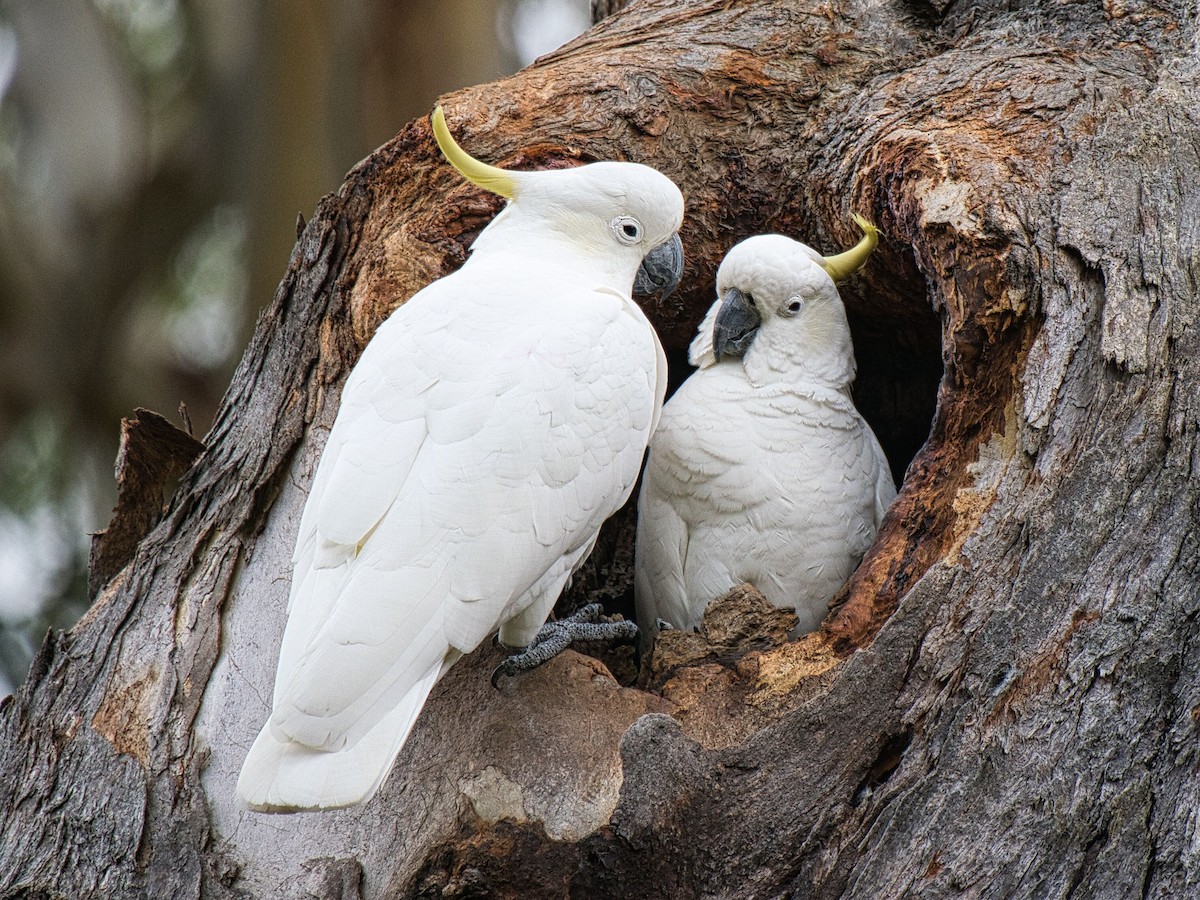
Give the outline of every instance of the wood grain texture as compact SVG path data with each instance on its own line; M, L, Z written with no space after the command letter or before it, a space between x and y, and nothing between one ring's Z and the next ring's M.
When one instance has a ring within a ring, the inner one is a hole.
M91 536L88 570L89 595L94 597L100 587L109 582L132 558L140 542L162 517L169 484L185 472L203 449L203 445L190 434L175 427L167 419L149 410L137 409L133 418L122 419L120 444L116 464L117 502L112 514L111 525Z
M0 706L0 896L977 897L1181 897L1200 891L1197 853L1200 567L1200 336L1200 68L1195 7L1168 2L1002 3L637 1L515 77L444 98L452 130L471 153L504 166L537 167L605 158L647 161L673 177L686 193L686 285L667 302L645 304L675 360L710 301L714 268L728 246L747 234L778 230L827 251L853 242L852 210L874 219L884 236L870 266L843 289L858 347L860 403L906 482L876 542L821 634L797 643L675 673L661 695L616 686L600 665L574 653L496 693L485 683L492 650L471 657L439 686L388 784L362 810L279 818L237 812L231 782L264 709L282 621L295 520L347 371L378 322L430 279L452 270L498 206L439 162L425 119L408 124L317 208L235 377L221 415L166 513L74 630L48 638L21 693Z

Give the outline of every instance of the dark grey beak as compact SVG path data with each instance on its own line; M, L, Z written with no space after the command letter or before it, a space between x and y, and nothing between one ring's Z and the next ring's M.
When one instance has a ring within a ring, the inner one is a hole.
M739 290L734 288L725 293L714 324L713 347L718 362L725 356L741 357L750 346L761 323L761 318L751 299Z
M643 296L661 292L660 300L665 301L673 292L680 282L682 275L684 258L681 240L677 234L669 240L652 249L644 258L638 271L633 286L633 293Z

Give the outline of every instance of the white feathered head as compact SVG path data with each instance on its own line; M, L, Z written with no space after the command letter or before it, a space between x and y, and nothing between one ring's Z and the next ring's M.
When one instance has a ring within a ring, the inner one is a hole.
M575 248L597 256L631 261L639 292L661 291L663 299L679 284L684 257L677 232L683 220L684 204L681 192L671 180L650 166L626 162L598 162L572 168L536 171L515 171L498 168L473 158L453 140L440 105L432 115L433 134L444 156L468 181L511 201L508 206L478 238L473 249L480 249L501 228L572 241Z
M717 270L717 299L702 322L689 350L689 362L703 369L725 359L740 360L755 383L772 380L772 373L787 379L799 373L837 387L851 383L856 369L844 307L835 285L861 268L878 242L878 230L859 215L854 218L865 234L854 249L826 258L812 248L790 238L776 234L753 236L732 247Z

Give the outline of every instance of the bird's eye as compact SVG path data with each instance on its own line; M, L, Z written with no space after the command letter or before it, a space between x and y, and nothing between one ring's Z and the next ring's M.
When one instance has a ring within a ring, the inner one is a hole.
M801 298L792 297L783 309L783 314L790 316L796 315L804 306L804 302Z
M629 216L620 216L611 221L610 227L620 242L631 245L636 243L642 238L642 228L637 219Z

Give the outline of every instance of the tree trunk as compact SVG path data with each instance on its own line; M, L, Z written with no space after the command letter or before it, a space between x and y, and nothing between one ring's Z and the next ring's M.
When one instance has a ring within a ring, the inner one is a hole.
M905 483L876 543L821 632L795 643L678 670L654 693L617 685L597 661L570 652L540 671L490 688L491 648L467 658L438 686L383 791L362 809L281 817L238 812L232 798L235 773L265 713L283 620L297 516L346 374L378 322L424 284L454 268L498 206L439 161L425 118L407 126L319 206L241 364L204 450L157 524L75 630L48 638L22 692L2 705L0 896L296 897L1182 897L1197 893L1200 693L1198 499L1200 224L1200 68L1195 7L1147 2L984 4L833 0L829 3L640 0L515 77L446 98L452 131L477 157L529 168L610 157L649 162L677 180L687 197L685 287L667 303L646 304L681 377L682 352L711 296L715 263L743 235L778 230L829 251L853 242L852 210L874 219L885 237L863 274L844 289L860 363L859 401Z

